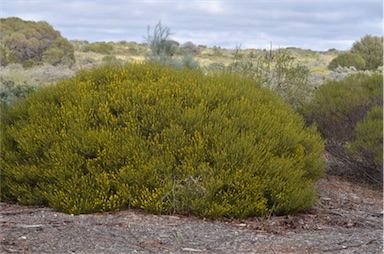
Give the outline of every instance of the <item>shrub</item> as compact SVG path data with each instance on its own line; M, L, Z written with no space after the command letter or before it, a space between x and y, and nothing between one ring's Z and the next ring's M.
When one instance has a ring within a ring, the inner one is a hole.
M226 68L226 66L221 62L214 62L212 63L211 63L204 68L207 73L221 73L225 72Z
M3 200L13 200L25 204L47 204L58 210L76 214L111 210L123 207L135 207L158 213L175 213L192 214L204 217L234 217L243 218L268 214L285 214L301 211L311 206L316 201L316 191L311 183L323 175L324 162L321 158L324 144L314 128L305 128L302 117L270 91L260 88L253 80L234 75L214 75L206 76L198 70L181 70L150 64L130 64L123 67L108 65L81 72L71 79L37 91L13 107L8 108L1 119L1 196Z
M181 59L174 58L174 56L179 50L179 43L175 41L170 39L171 32L170 28L162 26L161 22L160 20L154 29L153 34L150 34L150 28L148 25L147 32L147 36L144 37L146 40L151 53L150 55L146 55L146 61L154 63L158 63L165 66L171 66L177 69L180 69L184 67L192 69L197 69L199 66L199 62L193 59L190 54L184 54L183 58Z
M299 111L302 106L306 103L315 87L309 85L309 69L297 61L297 60L288 50L284 49L272 50L272 45L269 51L266 50L257 54L253 54L253 59L243 59L243 55L239 47L235 51L233 62L226 67L226 71L249 77L262 82L262 86L270 89L279 95L289 104L295 109ZM217 66L209 66L211 70L215 67Z
M37 59L29 59L27 60L26 60L22 62L22 66L25 68L31 68L37 66L42 66L43 64L43 62L41 61L35 60Z
M116 58L116 56L112 55L107 55L103 57L102 60L104 64L110 64L119 65L123 65L124 63L124 61L120 59Z
M11 105L18 101L19 100L25 98L29 93L33 92L36 88L37 87L25 85L15 85L13 81L9 80L5 80L7 81L1 83L0 100L0 104Z
M201 52L200 48L193 43L194 42L189 41L187 42L185 42L181 47L182 50L183 48L184 53L191 54L193 54L197 55L201 53Z
M222 48L219 46L213 46L212 49L212 54L209 55L214 56L218 57L223 56Z
M199 67L199 63L198 61L193 59L190 55L186 54L185 54L182 59L182 67L185 67L189 69L198 69Z
M41 22L25 21L18 18L13 17L0 20L1 22L2 34L0 38L0 53L2 60L0 64L1 66L5 66L11 63L21 63L26 67L31 67L38 64L42 61L48 61L51 65L64 64L71 66L75 62L74 49L71 43L66 39L61 36L60 32L54 30L47 22L39 21Z
M357 71L358 70L362 70L364 69L366 64L364 59L359 54L347 52L346 53L342 53L335 58L331 61L328 67L329 70L334 70L340 66L343 67L355 67Z
M346 151L347 145L356 138L358 144L360 139L373 139L377 138L377 132L363 133L362 128L369 128L365 124L357 130L355 129L359 122L363 120L371 109L375 106L382 107L383 103L382 92L383 94L383 79L382 74L376 73L370 74L355 74L349 75L346 79L339 81L329 81L322 86L315 92L313 100L302 110L308 124L316 123L318 129L326 141L326 149L336 157L352 166L357 165L361 165L359 157L350 157ZM370 164L376 163L367 156L365 159L370 160ZM359 136L360 135L370 135L369 137ZM377 149L372 147L373 151Z
M160 20L154 29L153 34L150 34L150 26L147 27L147 35L145 39L151 52L151 55L147 56L147 60L150 61L160 63L164 65L171 61L173 55L177 52L178 48L177 44L172 40L170 38L171 32L169 27L163 27Z
M74 70L62 65L57 66L53 66L49 64L45 64L40 66L35 65L29 68L25 68L20 64L9 64L6 66L0 66L0 74L1 72L0 81L0 103L5 103L9 105L13 104L20 99L22 99L32 91L37 89L40 87L54 84L59 81L73 76L76 72Z
M350 156L363 167L368 172L362 172L373 182L377 182L381 183L383 178L383 111L383 107L376 106L371 109L363 120L357 123L356 127L353 132L354 139L352 141L346 148L347 154Z
M383 66L383 36L378 36L366 35L358 41L354 42L353 46L352 44L351 52L354 53L361 55L364 60L365 60L366 64L366 69L369 70L376 70L378 67Z
M102 54L109 54L114 50L114 46L112 44L104 42L93 42L95 43L91 43L83 45L81 50L83 51L81 52L94 52Z
M51 48L44 52L42 59L43 61L48 63L52 65L58 65L61 61L64 56L64 52L61 50L57 48Z

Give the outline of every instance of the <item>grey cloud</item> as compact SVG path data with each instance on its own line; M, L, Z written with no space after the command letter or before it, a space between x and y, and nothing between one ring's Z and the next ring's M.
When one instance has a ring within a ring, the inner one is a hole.
M29 20L45 20L69 39L82 39L90 41L118 41L122 40L142 42L148 25L154 26L159 20L174 33L173 38L182 42L189 41L210 46L234 47L240 44L255 47L264 47L272 41L275 45L287 45L318 50L325 50L329 48L348 49L354 42L366 34L381 35L382 5L380 0L363 2L357 1L282 1L146 1L98 0L93 1L77 0L7 1L3 2L3 17L15 16Z

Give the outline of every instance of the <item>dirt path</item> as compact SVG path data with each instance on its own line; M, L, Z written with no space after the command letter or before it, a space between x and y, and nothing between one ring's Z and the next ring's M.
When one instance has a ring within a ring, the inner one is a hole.
M383 207L381 191L374 191L362 185L349 182L335 176L328 176L317 183L320 199L313 209L304 214L288 216L242 220L226 220L214 221L182 216L151 215L137 210L127 210L108 213L73 216L56 212L49 208L39 207L30 207L1 203L0 221L2 226L0 236L1 244L0 249L1 253L189 253L377 253L383 253Z

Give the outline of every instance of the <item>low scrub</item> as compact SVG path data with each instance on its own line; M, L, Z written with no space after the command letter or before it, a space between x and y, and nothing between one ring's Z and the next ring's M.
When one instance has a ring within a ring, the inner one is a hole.
M203 217L231 217L242 218L272 214L287 214L301 211L310 207L317 200L313 182L323 175L324 162L321 158L324 143L314 128L305 128L303 118L274 93L257 85L254 80L234 75L205 75L199 70L177 70L152 64L122 66L111 65L80 72L73 78L36 91L14 106L6 108L1 119L1 200L17 201L23 204L40 204L49 205L60 211L76 214L111 210L126 207L134 207L157 213L169 213L192 214Z
M382 183L382 160L383 156L382 151L382 116L379 116L383 106L383 74L377 73L367 74L361 73L349 75L346 79L339 81L328 81L315 92L313 100L307 105L303 111L304 116L309 124L316 124L319 130L326 142L326 149L341 160L357 169L358 174L368 175L369 179L377 183Z
M81 47L81 51L84 52L94 52L102 54L109 54L113 51L114 47L113 44L104 42L96 42L92 43L86 44Z
M295 109L299 111L302 106L308 101L315 87L309 83L309 69L303 65L291 54L289 50L284 49L272 50L272 48L268 51L255 52L251 51L245 58L243 51L237 48L233 55L233 62L226 66L222 63L218 62L210 64L206 67L206 71L210 73L214 72L219 73L225 72L234 73L252 78L261 83L263 87L266 87L280 95L283 99Z
M366 63L363 57L358 54L349 52L345 52L347 53L342 53L335 58L331 61L328 67L329 70L334 70L339 67L353 67L357 70L361 70L365 69Z
M381 182L382 178L383 170L383 107L375 106L374 105L363 120L357 123L356 127L353 132L354 139L347 145L346 150L347 154L356 160L366 169L365 176L374 182ZM381 176L378 179L373 176Z
M54 66L47 64L40 66L36 66L29 68L25 68L20 64L9 64L6 66L0 66L0 70L1 74L0 79L0 104L5 103L3 104L11 105L24 98L31 92L45 86L52 85L61 80L74 76L75 71L64 66Z

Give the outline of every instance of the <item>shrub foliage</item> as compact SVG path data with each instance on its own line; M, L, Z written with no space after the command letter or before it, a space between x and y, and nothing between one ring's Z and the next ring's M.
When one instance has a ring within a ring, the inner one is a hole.
M8 107L1 118L1 196L3 200L11 200L26 204L47 204L58 210L75 214L111 210L124 207L135 207L158 213L173 213L192 214L204 217L234 217L243 218L268 214L286 214L300 211L311 206L316 201L316 191L311 183L323 175L324 162L321 158L324 144L314 128L305 128L302 117L270 91L259 87L253 80L234 75L207 76L196 70L178 70L151 64L131 64L122 67L111 65L81 72L71 79L39 90L12 107Z
M309 69L303 65L286 49L282 49L272 50L272 45L269 51L265 50L258 53L251 52L248 58L244 58L244 54L238 46L234 54L233 62L226 66L221 63L213 63L207 66L207 72L223 72L236 73L240 75L249 77L261 82L262 86L270 89L279 95L289 104L295 109L299 111L302 106L307 102L314 88L310 85L308 80L309 76Z
M13 18L0 19L1 23L0 51L1 63L0 61L1 66L5 66L11 63L22 63L25 67L29 67L45 62L53 65L62 64L71 65L75 62L74 49L67 39L63 38L59 32L55 30L46 22L40 22L24 21L18 18L13 17Z
M303 111L307 122L311 124L315 123L326 142L326 149L341 160L350 165L355 166L363 174L368 174L370 179L380 184L382 176L382 163L377 163L383 158L382 147L382 118L378 116L383 106L383 76L379 73L371 74L353 74L341 81L329 81L318 89L315 93L312 101L307 105Z
M195 69L199 68L199 62L193 59L191 55L185 52L182 59L174 58L174 56L179 50L179 43L175 41L170 39L171 31L169 27L163 27L160 20L154 28L153 34L150 33L150 28L148 25L147 32L147 36L144 37L147 42L149 48L152 54L146 55L146 59L148 62L157 63L161 64L165 66L171 66L178 69L184 68Z
M335 58L331 61L327 69L334 70L340 66L343 67L355 67L356 70L362 70L365 68L366 64L364 58L358 54L354 53L346 52L347 53L342 53Z
M383 108L378 106L371 107L371 109L363 120L357 123L356 127L353 132L354 139L348 145L346 149L347 154L354 157L361 164L365 165L367 172L364 172L366 176L372 180L377 182L382 180L383 158ZM373 178L375 176L382 176L378 179Z
M378 36L366 35L358 41L354 42L351 49L351 52L354 53L361 55L364 59L366 63L366 69L371 70L376 70L378 67L383 66L383 36Z
M82 46L81 51L84 52L94 52L102 54L109 54L113 51L114 47L113 44L105 42L95 42L91 43L88 43Z

